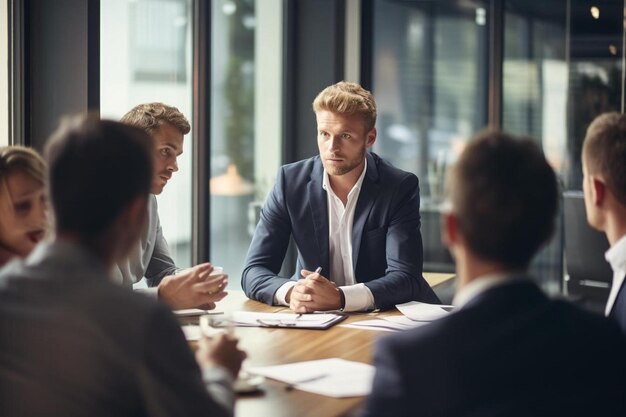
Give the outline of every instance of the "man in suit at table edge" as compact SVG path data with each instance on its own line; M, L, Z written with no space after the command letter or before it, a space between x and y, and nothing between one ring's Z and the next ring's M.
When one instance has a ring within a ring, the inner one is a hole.
M232 416L234 403L233 383L245 354L236 347L238 341L226 335L200 340L195 359L176 319L165 305L129 291L111 282L110 268L132 250L143 231L153 169L153 143L145 131L113 121L102 121L95 119L66 121L50 140L46 150L50 196L56 222L54 240L40 244L26 259L13 261L0 272L0 413L3 417L56 416L180 416L195 415Z
M242 276L242 287L248 297L272 305L286 305L296 312L303 313L319 310L338 310L353 311L391 308L396 304L414 300L435 303L440 302L422 276L422 243L420 229L420 202L418 180L415 175L398 169L368 150L376 140L376 104L371 93L355 83L339 82L321 91L312 103L317 122L318 156L281 167L278 172L276 182L264 204L258 224L248 252ZM299 250L296 271L291 279L278 276L291 236Z
M551 300L530 280L526 272L531 259L552 234L558 205L556 176L540 150L531 139L515 138L504 133L489 131L479 135L469 143L452 170L449 185L451 207L442 217L443 238L456 261L458 288L454 300L457 310L446 317L415 329L380 339L375 349L374 361L376 368L372 392L364 408L364 416L489 416L626 416L626 342L616 324L599 315L584 311L564 301Z
M115 280L128 288L145 277L149 288L137 290L142 293L165 302L173 309L200 308L205 309L214 309L216 302L224 298L227 294L224 290L227 284L227 275L222 273L211 275L214 269L210 263L203 263L187 269L178 269L170 255L168 244L163 235L158 212L156 196L160 194L178 168L177 159L183 152L184 135L190 131L190 124L183 114L175 107L157 102L138 104L125 114L121 119L123 123L140 128L149 134L154 143L154 171L146 214L147 225L134 249L125 260L118 262L112 271Z
M617 321L623 332L626 333L626 255L626 115L614 112L598 116L590 125L587 131L582 150L583 186L587 219L590 225L606 234L610 247L605 256L613 271L613 280L605 311L607 316Z

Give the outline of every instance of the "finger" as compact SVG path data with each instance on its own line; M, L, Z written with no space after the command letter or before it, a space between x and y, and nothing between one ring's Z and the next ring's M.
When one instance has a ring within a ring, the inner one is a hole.
M312 272L305 270L301 270L302 274L305 275L305 279L311 281L311 280L316 281L324 282L329 281L326 277L317 272Z
M292 292L291 300L301 302L311 301L312 299L312 295L298 292Z
M191 268L196 274L196 276L206 276L210 275L210 274L213 269L213 268L212 264L208 263L202 263L204 264L199 264Z
M302 299L302 297L306 296L310 297L313 292L315 291L311 288L303 285L298 285L294 287L293 286L293 291L291 291L291 297L295 296L300 298L298 299Z
M330 280L318 273L315 273L308 276L307 276L306 280L309 282L313 281L314 282L321 282L326 283L331 282Z
M228 292L224 291L220 291L220 292L212 294L206 293L197 293L194 299L196 305L213 304L220 301L228 295Z
M300 282L293 287L293 291L300 292L307 291L307 280L301 280L301 282Z
M209 281L195 282L192 286L193 291L203 293L213 294L218 292L225 288L227 284L226 280L222 279L221 281L217 282Z
M223 282L228 282L228 275L226 274L212 275L206 274L202 274L198 277L198 281L215 285L221 284L219 283Z
M301 275L306 278L310 278L314 276L321 276L321 273L316 271L311 271L304 269L301 270Z
M310 305L312 304L308 303L305 303L301 304L296 312L299 313L310 313L314 311L314 310Z
M202 273L210 268L212 268L211 264L200 264L190 268L186 269L182 271L180 271L175 275L176 279L184 281L196 281L200 275Z
M216 304L213 302L209 302L198 306L199 309L206 310L212 310L216 308Z
M290 304L290 309L296 313L308 313L306 305L298 302L294 302Z

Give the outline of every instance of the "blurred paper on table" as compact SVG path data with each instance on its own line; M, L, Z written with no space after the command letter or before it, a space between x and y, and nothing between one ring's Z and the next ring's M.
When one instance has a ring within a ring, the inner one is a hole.
M338 322L343 320L348 316L341 314L305 314L283 313L262 313L243 311L238 311L233 314L233 320L236 326L268 327L322 329L326 329Z
M414 321L404 316L391 316L389 317L384 317L381 319L366 320L340 325L342 327L352 328L364 330L385 331L397 331L408 330L429 323L422 321Z
M198 316L206 314L215 315L223 314L223 312L222 311L210 310L206 310L191 308L193 309L187 309L173 310L173 312L176 316L183 317L194 316Z
M300 362L282 365L247 368L249 373L263 376L291 384L294 388L313 393L338 398L352 397L368 395L371 391L375 368L371 365L359 362L349 361L337 358Z
M449 314L449 310L454 306L431 304L413 301L402 304L396 305L396 308L407 317L415 321L432 321L443 317Z

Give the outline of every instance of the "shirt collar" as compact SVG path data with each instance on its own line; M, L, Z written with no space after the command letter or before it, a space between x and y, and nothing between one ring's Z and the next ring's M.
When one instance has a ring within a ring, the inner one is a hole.
M605 258L609 263L614 271L626 271L626 235L624 235L612 246L607 250L605 254Z
M367 155L365 155L364 160L365 161L364 165L363 170L357 181L349 193L349 196L361 188L365 175L367 171ZM324 168L323 173L323 180L322 185L323 189L332 194L335 195L334 191L333 191L329 181L329 176L326 170Z
M57 239L40 243L25 260L25 265L53 264L59 267L78 270L83 269L94 271L94 275L103 273L108 275L106 268L103 262L88 250L73 242L57 238Z
M491 288L506 284L516 279L513 277L521 274L510 273L501 273L484 275L473 280L467 284L454 295L453 304L457 309L459 309L478 296Z

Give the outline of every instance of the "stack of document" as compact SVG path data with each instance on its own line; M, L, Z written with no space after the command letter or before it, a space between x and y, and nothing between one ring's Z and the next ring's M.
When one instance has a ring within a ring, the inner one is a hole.
M346 318L347 316L343 314L324 313L316 314L271 313L262 313L243 311L234 312L232 319L236 326L249 327L278 327L293 328L316 329L325 329Z
M372 365L336 358L327 359L293 363L284 365L257 367L246 369L251 374L260 375L288 383L291 387L305 391L327 396L339 398L369 395L371 390L375 369Z
M396 307L404 316L387 316L380 319L368 320L342 325L342 327L382 331L396 331L405 330L420 326L447 315L453 306L423 303L415 301L412 301L407 303L396 305Z

